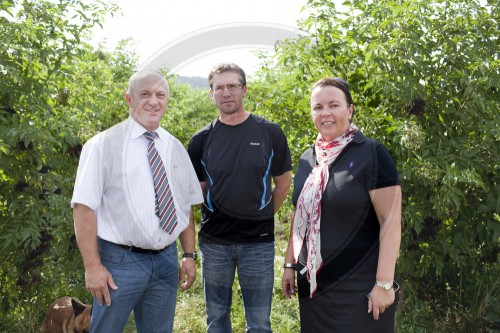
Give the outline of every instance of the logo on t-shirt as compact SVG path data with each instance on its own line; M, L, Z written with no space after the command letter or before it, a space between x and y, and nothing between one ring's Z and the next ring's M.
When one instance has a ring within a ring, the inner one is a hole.
M250 142L250 145L255 146L260 146L260 142Z

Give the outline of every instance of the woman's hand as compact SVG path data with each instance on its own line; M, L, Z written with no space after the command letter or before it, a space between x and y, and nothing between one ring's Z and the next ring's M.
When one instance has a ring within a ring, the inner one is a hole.
M395 299L395 292L393 288L387 291L375 285L372 289L368 297L368 313L373 313L373 317L375 320L379 320L379 315L384 313L386 309L394 303Z
M295 285L295 270L291 268L284 268L284 270L282 280L282 285L283 293L286 298L291 298L295 293L296 288Z

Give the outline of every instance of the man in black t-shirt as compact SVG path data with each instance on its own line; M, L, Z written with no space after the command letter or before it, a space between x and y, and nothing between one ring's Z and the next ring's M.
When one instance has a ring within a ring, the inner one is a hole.
M243 100L247 91L245 72L235 64L220 64L213 69L209 76L210 94L219 111L219 118L193 135L189 144L188 151L203 190L205 200L202 206L202 220L199 235L199 246L202 257L202 270L207 316L207 332L231 332L230 312L232 291L236 269L243 297L248 332L271 332L270 316L274 274L274 214L279 208L288 194L291 178L291 159L285 135L278 125L243 110Z

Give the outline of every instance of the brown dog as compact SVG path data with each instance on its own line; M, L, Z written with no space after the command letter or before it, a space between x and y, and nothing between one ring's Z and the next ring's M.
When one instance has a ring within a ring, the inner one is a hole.
M51 304L42 324L39 330L43 333L89 333L91 311L91 305L87 305L72 297L65 296L56 300Z

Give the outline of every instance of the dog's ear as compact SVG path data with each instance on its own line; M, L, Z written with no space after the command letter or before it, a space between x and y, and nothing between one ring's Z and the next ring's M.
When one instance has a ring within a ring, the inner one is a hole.
M79 301L74 299L75 298L71 298L71 302L73 307L75 317L82 313L85 309L85 305Z

